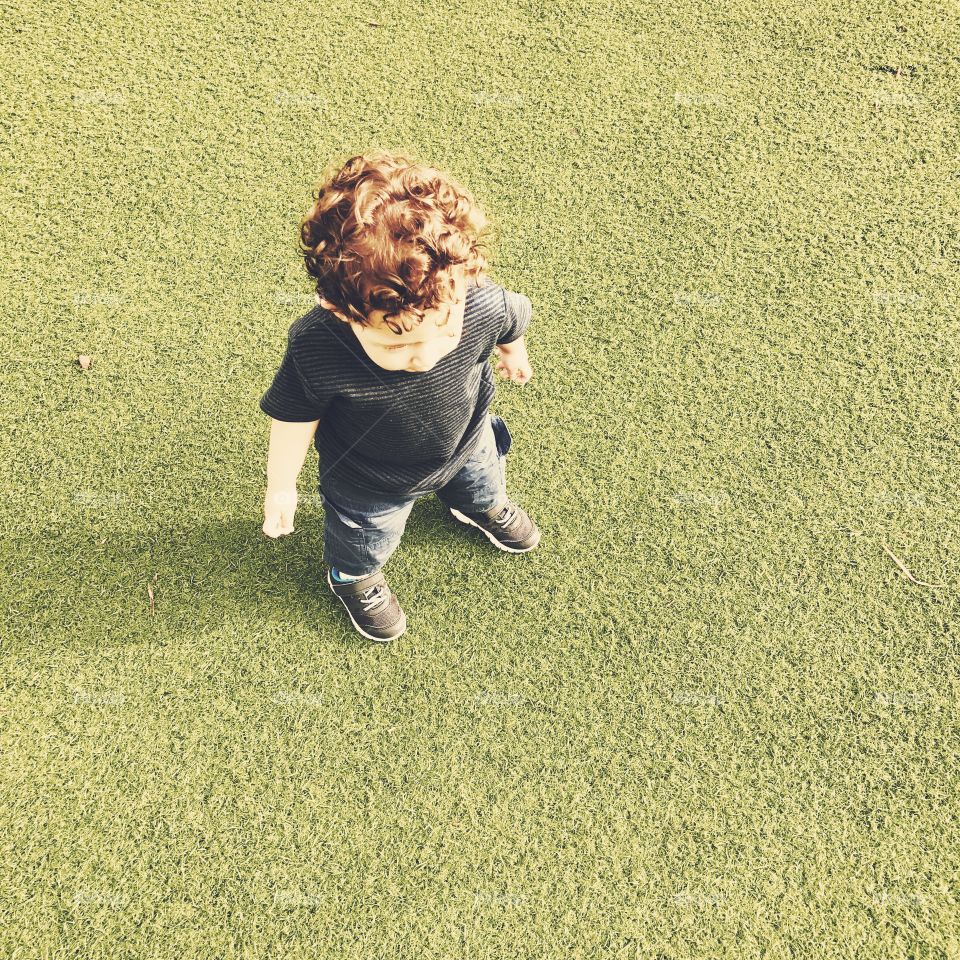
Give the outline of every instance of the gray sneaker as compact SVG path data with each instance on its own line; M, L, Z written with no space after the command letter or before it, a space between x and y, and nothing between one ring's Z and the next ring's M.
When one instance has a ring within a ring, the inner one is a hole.
M381 569L359 579L341 583L333 580L328 568L327 581L333 593L341 600L356 630L368 639L379 642L387 642L399 636L405 631L407 624L406 617L395 595L390 588Z
M460 521L480 529L491 542L501 550L513 553L521 553L530 551L538 545L541 534L535 523L520 506L509 500L504 506L479 513L466 513L450 508L451 514Z

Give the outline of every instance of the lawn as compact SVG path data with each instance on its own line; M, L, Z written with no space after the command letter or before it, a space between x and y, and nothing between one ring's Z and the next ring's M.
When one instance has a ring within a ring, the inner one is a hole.
M960 959L959 277L960 6L925 2L560 2L279 4L10 3L2 18L2 306L7 347L0 439L0 548L3 606L0 735L0 956L11 960L421 958L819 958ZM544 531L538 551L509 557L447 516L434 496L419 500L386 572L410 619L406 634L386 648L359 637L325 584L315 451L303 467L296 534L273 541L260 532L269 421L256 405L279 363L288 326L312 306L313 290L296 250L296 229L324 167L375 145L407 150L467 183L498 228L490 276L533 301L530 384L499 384L494 406L512 431L507 487Z

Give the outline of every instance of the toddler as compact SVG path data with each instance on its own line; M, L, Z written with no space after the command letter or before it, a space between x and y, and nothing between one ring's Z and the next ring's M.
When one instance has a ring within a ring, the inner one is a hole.
M263 532L273 538L293 532L298 476L312 440L320 457L319 490L325 516L324 553L329 588L342 602L356 630L368 639L385 643L406 630L406 617L381 568L399 544L414 501L433 492L458 521L479 529L499 550L521 554L537 547L541 532L524 510L506 495L505 459L512 441L504 420L488 411L496 390L489 357L495 352L500 375L521 385L533 377L523 337L533 313L530 298L500 286L487 277L485 247L490 223L468 190L440 171L387 150L354 156L323 182L300 228L300 247L309 274L316 280L317 306L290 325L284 357L259 405L271 419Z

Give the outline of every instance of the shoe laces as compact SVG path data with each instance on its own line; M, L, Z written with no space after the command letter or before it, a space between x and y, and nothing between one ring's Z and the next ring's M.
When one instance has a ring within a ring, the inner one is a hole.
M370 587L362 591L361 600L364 605L365 613L377 609L389 600L389 591L385 584L381 583Z
M513 521L516 516L517 509L514 504L508 503L493 520L501 527L507 527Z

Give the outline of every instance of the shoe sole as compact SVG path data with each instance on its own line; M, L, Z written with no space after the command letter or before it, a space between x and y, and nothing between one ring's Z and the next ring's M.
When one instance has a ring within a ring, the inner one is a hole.
M509 547L498 541L494 535L471 519L455 509L449 508L452 515L461 522L474 527L481 531L497 548L503 551L518 554L528 552L536 548L540 541L540 537L530 546L523 548L515 548Z
M331 590L337 598L343 605L356 631L366 638L374 642L383 643L387 643L400 636L405 632L407 625L406 615L404 613L401 620L402 627L398 632L388 637L381 637L373 636L367 633L358 625L345 601L334 590L330 573L328 569L327 574L327 580Z

